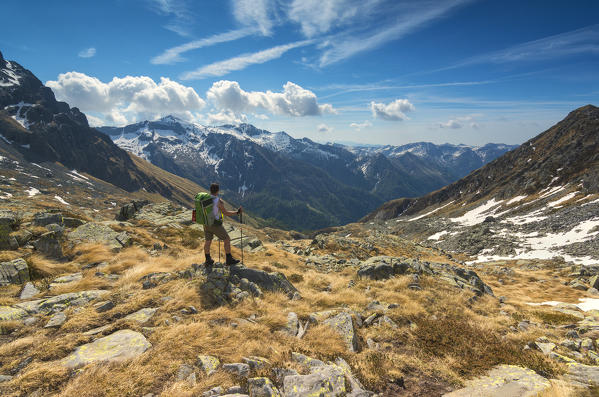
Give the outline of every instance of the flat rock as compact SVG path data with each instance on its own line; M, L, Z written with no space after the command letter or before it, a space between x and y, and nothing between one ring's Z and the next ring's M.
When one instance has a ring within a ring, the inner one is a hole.
M249 378L248 383L249 395L253 397L281 397L281 394L275 385L267 378L265 377Z
M91 343L80 346L68 356L60 362L68 368L77 368L94 362L117 361L122 361L134 358L140 355L152 346L141 333L130 330L121 330L97 340Z
M577 383L589 386L598 387L599 385L599 366L591 366L578 363L574 362L571 362L566 364L568 368L566 377L570 380Z
M213 356L207 355L197 355L197 364L200 369L203 370L208 377L218 370L220 363L219 359Z
M107 225L102 223L90 222L78 227L67 235L67 239L75 243L101 243L107 245L112 248L120 248L124 246L120 241L126 240L125 236L121 233L116 232Z
M51 318L50 318L48 322L44 327L45 328L59 328L67 319L66 315L62 312L54 314Z
M28 315L27 311L17 307L5 306L0 306L0 321L9 321L18 320L27 317Z
M83 277L82 272L77 272L79 273L75 273L62 276L55 279L54 279L50 285L50 288L54 288L65 284L80 281Z
M21 284L30 281L29 269L26 260L19 258L14 260L0 263L0 285L15 284Z
M54 312L56 309L71 306L79 306L84 305L95 299L96 299L110 293L109 291L101 290L87 290L89 291L84 291L61 294L50 298L24 302L13 305L31 314Z
M150 320L153 316L157 310L157 308L144 308L137 311L126 316L125 315L125 320L129 320L137 322L141 324L143 324Z
M283 383L284 393L285 397L299 397L310 396L329 397L342 396L346 394L347 390L345 384L345 378L343 370L340 367L331 365L326 365L314 368L312 373L307 375L294 375L286 376Z
M444 397L478 397L482 396L489 397L535 397L550 387L550 382L545 378L526 368L512 365L500 365L491 370L488 375L467 382L467 387L445 394Z

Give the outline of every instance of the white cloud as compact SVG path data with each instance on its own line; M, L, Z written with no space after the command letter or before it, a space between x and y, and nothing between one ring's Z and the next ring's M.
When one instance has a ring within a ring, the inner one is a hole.
M190 36L194 20L194 14L191 7L189 5L187 0L149 0L150 9L151 9L158 14L169 16L172 18L170 22L163 27L181 36L186 37Z
M78 72L69 72L59 75L57 81L47 81L46 85L52 89L58 99L68 102L72 106L77 106L83 111L102 115L105 121L111 124L121 125L144 119L153 119L170 114L175 114L187 119L193 119L197 117L197 112L205 106L205 102L193 89L163 77L157 82L146 76L127 76L123 78L114 77L110 82L105 83L94 77Z
M323 67L343 60L362 52L372 50L390 41L399 39L409 34L428 23L442 17L457 7L472 0L446 0L439 2L423 2L416 5L397 2L392 4L382 3L380 9L366 8L372 15L377 14L382 21L381 15L394 17L382 24L377 18L373 21L362 21L368 27L362 30L362 33L356 34L355 30L350 30L331 37L320 47L324 49L319 61L319 66ZM371 26L381 26L377 29L371 29ZM378 2L371 1L373 7ZM359 12L360 17L365 12Z
M254 53L248 53L232 58L207 65L192 71L184 72L181 76L182 80L200 79L212 76L222 76L231 72L244 69L249 66L255 64L261 64L280 57L289 50L310 44L313 41L306 40L278 46Z
M257 28L244 28L240 29L218 34L205 38L199 40L195 40L166 50L161 54L151 59L151 64L172 64L186 60L180 55L189 51L222 43L237 40L258 32Z
M276 0L232 0L233 14L237 21L246 26L258 27L263 35L270 35L276 18Z
M373 101L370 104L371 110L374 118L380 118L385 120L394 121L399 121L404 120L409 118L404 114L415 110L415 107L406 99L399 99L387 104L381 103L377 103Z
M350 124L350 127L355 129L358 131L359 131L368 127L371 127L372 125L373 124L369 121L367 120L362 123L355 123L355 122Z
M325 33L338 26L342 26L350 22L357 16L363 18L367 16L372 9L377 3L381 3L381 0L331 0L327 1L317 0L293 0L289 8L288 16L291 21L300 24L302 33L308 37L313 37Z
M247 118L244 114L239 115L232 111L233 110L224 109L217 113L210 113L206 116L205 120L208 124L212 125L235 124L243 123L247 122Z
M265 91L267 92L255 91L249 92L242 89L238 82L232 81L222 80L214 83L207 93L207 98L213 102L218 108L231 110L236 113L251 112L261 109L276 115L297 116L295 117L320 115L324 113L336 113L331 104L318 104L316 95L311 91L291 82L287 82L283 87L283 92L279 92Z
M329 133L333 131L333 128L323 123L322 123L317 126L318 133Z
M459 129L463 127L463 124L458 121L459 120L453 119L451 119L444 123L439 123L439 127L442 128Z
M79 57L84 58L90 58L96 55L96 49L93 47L91 47L80 51L78 54Z

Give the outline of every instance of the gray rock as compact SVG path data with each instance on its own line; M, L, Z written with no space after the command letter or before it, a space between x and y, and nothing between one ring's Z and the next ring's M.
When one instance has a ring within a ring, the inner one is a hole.
M184 381L184 380L188 382L191 387L195 386L196 382L196 376L194 370L192 366L187 364L182 364L179 368L176 378L179 381Z
M248 364L251 370L255 371L266 367L267 366L271 365L271 364L269 360L265 358L256 356L252 356L248 357L243 357L242 360L244 363Z
M572 382L579 385L597 387L599 386L599 366L590 366L582 364L576 363L569 363L567 366L567 373L566 378Z
M0 285L15 284L21 284L29 281L30 279L29 271L27 263L24 259L19 258L8 262L4 262L0 263Z
M36 324L38 320L38 318L31 316L29 317L28 317L23 320L23 324L27 326L30 326Z
M543 354L548 355L552 352L556 345L554 343L546 342L534 342L535 347L543 353Z
M203 397L220 396L223 392L223 388L220 386L212 388L208 391L203 393L202 395Z
M197 365L208 377L217 371L220 365L220 361L215 357L207 355L197 355Z
M144 308L139 310L124 317L125 320L134 321L140 324L143 324L149 321L154 315L158 309L156 308Z
M131 330L121 330L102 338L100 338L91 343L80 346L72 353L60 362L68 368L77 368L94 362L117 361L122 361L137 357L151 347L151 345L142 334Z
M293 375L284 377L284 393L285 397L292 397L317 396L328 397L343 396L347 391L345 384L345 377L342 369L336 366L326 365L315 369L313 373L306 375Z
M62 312L58 312L60 313L57 313L52 316L44 327L45 328L59 328L65 321L66 323L66 315Z
M31 298L40 293L40 291L36 288L34 284L30 282L27 282L24 286L20 293L19 298L22 300L26 300Z
M273 368L271 372L276 384L282 385L285 377L288 376L295 375L299 375L297 371L293 369L289 368Z
M115 306L113 302L111 301L103 301L95 304L94 307L96 311L96 312L100 313L105 312L112 309Z
M50 298L24 302L16 304L15 307L22 309L31 314L55 312L60 311L69 306L79 306L84 305L95 299L96 299L109 293L109 291L99 290L89 290L87 291L83 291L63 294Z
M248 377L250 371L250 367L248 364L242 363L230 363L228 364L224 364L222 365L222 369L237 376L242 377Z
M14 211L1 210L0 213L0 227L4 227L9 228L11 229L15 227L17 223L17 215Z
M41 212L35 214L32 223L35 226L40 226L44 227L50 224L62 224L62 213L59 212L55 213Z
M229 387L226 391L227 395L236 394L241 394L243 391L242 387L237 385L235 386Z
M296 288L288 281L284 274L277 272L268 273L262 270L248 268L242 265L230 266L230 272L231 276L236 276L240 279L246 278L245 279L256 284L263 290L271 292L276 292L280 291L285 293L289 296L293 296L294 293L298 292Z
M332 327L342 338L346 345L349 351L354 352L359 352L358 339L357 334L355 329L352 317L348 312L342 312L333 317L326 320L323 323L328 325Z
M12 380L13 378L12 376L6 375L0 375L0 383L2 382L6 382Z
M116 217L116 220L125 221L134 218L135 214L142 209L142 208L147 205L151 203L146 200L137 200L127 204L120 208L119 213Z
M68 228L75 228L82 225L86 223L86 222L82 220L77 218L68 217L64 217L62 218L63 224L64 226Z
M49 257L59 259L63 257L63 252L62 247L60 241L56 232L49 232L40 236L38 240L33 242L33 245L37 251Z
M13 236L16 240L19 247L25 247L29 241L30 241L33 236L33 235L30 231L23 229L12 233L12 238Z
M294 336L298 335L299 326L299 322L297 314L294 312L289 312L287 318L287 324L286 331L289 335Z
M116 232L110 228L107 224L94 222L88 222L88 223L81 225L71 232L67 234L67 239L74 243L101 243L113 248L122 248L124 245L120 242L126 240L125 234Z
M276 386L266 377L248 378L248 385L249 395L252 397L281 397L280 393Z
M55 279L54 279L50 285L50 288L54 288L65 284L80 281L83 277L82 273L78 272L79 273L74 273L62 276Z

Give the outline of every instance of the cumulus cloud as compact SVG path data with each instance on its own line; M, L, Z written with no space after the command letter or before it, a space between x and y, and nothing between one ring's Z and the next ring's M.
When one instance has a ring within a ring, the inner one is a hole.
M231 110L236 113L253 112L259 110L264 110L272 114L298 117L305 116L313 116L328 113L337 113L331 104L319 104L317 100L317 96L311 91L291 82L287 82L283 87L283 92L273 92L269 90L265 92L257 91L248 92L243 90L240 86L238 82L225 80L221 80L214 83L207 93L207 98L213 102L218 108Z
M212 125L235 124L243 123L247 122L247 118L244 114L239 115L231 110L226 109L216 113L209 113L204 119L206 123Z
M451 119L446 122L439 123L439 128L459 129L464 127L468 125L474 129L479 129L480 125L474 121L474 116L463 116L457 117Z
M439 127L442 128L459 129L463 127L463 124L459 122L460 121L453 119L451 119L444 123L439 123Z
M333 128L323 123L322 123L317 126L318 133L328 133L333 131Z
M171 113L187 119L193 119L197 117L197 112L205 106L205 102L193 89L163 77L157 82L146 76L127 76L123 78L115 77L109 82L105 83L94 77L78 72L69 72L59 75L57 81L47 81L46 85L52 89L59 100L66 101L72 106L76 106L85 112L90 112L100 115L108 124L121 125L145 119L154 119Z
M355 122L350 124L350 127L355 129L358 131L359 131L368 127L372 126L372 123L369 121L367 120L362 123L355 123Z
M377 103L373 101L370 104L371 110L374 118L380 118L385 120L394 121L399 121L403 120L408 119L405 113L415 110L415 107L406 99L399 99L387 104L381 103Z
M96 55L96 49L93 47L91 47L86 49L81 50L78 54L79 57L84 58L90 58Z

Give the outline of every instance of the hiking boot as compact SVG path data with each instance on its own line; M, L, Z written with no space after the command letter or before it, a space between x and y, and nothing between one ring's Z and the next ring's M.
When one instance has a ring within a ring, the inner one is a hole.
M206 254L205 256L205 260L204 264L206 267L210 267L211 266L215 263L214 261L209 254Z
M227 254L226 257L226 265L231 266L231 265L235 265L241 262L237 259L233 258L231 254Z

